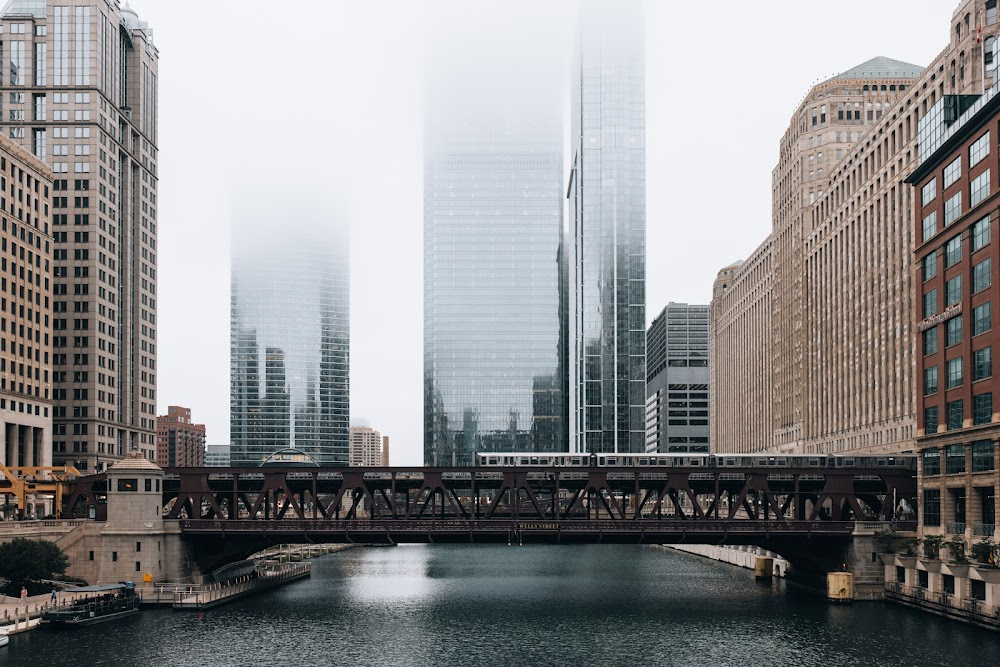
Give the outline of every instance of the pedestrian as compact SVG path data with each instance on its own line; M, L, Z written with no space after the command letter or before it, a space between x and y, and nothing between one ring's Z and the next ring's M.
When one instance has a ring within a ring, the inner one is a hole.
M53 604L57 602L57 591L54 587L51 592L51 601Z
M23 585L20 593L20 597L21 601L26 609L28 605L27 599L28 593L26 587Z

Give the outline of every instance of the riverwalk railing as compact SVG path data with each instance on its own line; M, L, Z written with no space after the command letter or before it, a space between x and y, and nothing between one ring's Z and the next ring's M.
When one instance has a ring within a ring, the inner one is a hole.
M962 611L980 617L996 621L1000 615L1000 608L993 605L987 605L984 601L977 599L959 599L955 594L948 591L937 591L932 593L922 586L909 586L899 582L889 582L886 587L887 593L893 594L899 598L907 598L915 602L947 609Z
M312 563L304 562L288 562L267 567L252 575L243 576L229 582L208 584L195 590L175 592L172 606L176 609L205 609L259 591L273 588L310 575Z
M86 519L74 520L56 520L0 521L0 535L13 535L39 533L44 531L63 530L67 532L81 525L91 522Z

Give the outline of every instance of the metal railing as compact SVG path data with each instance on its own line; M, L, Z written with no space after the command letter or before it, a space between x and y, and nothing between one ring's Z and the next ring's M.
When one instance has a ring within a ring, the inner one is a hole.
M955 522L951 523L946 523L946 532L950 534L964 535L966 528L966 523L962 522Z
M995 533L996 529L995 524L973 524L973 534L976 536L991 536Z

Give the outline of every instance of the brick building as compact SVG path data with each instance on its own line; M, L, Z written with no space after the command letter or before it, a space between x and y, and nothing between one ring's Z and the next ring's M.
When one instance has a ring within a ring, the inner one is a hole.
M206 428L204 424L194 424L191 420L191 409L179 406L169 406L167 415L157 417L156 463L162 467L205 467L205 454Z

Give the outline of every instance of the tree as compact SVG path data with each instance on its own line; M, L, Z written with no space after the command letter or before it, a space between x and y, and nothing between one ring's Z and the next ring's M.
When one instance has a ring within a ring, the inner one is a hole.
M36 591L45 590L37 583L43 580L50 579L55 575L64 574L69 564L68 558L55 543L43 540L30 540L20 537L0 546L0 576L8 581L3 590L6 595L19 596L21 587L25 586Z

